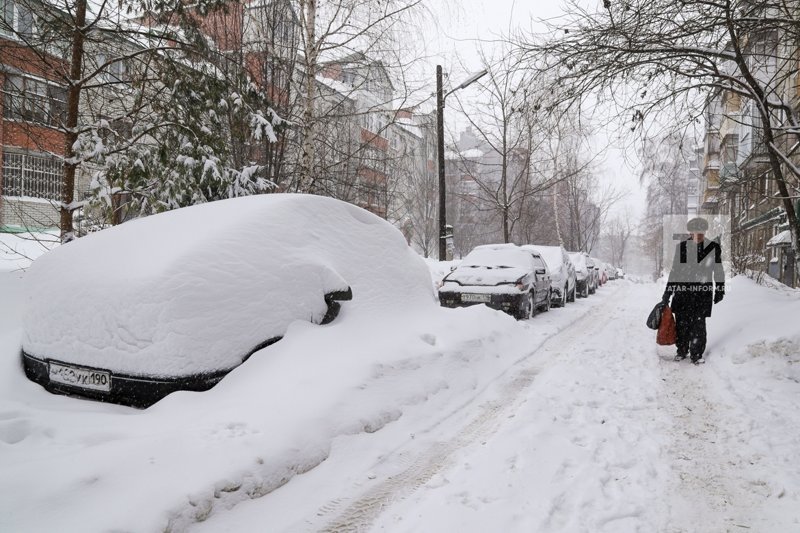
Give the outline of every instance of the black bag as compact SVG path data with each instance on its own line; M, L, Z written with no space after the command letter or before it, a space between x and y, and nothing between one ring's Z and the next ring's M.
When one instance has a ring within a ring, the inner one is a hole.
M649 315L646 322L647 327L654 330L658 330L660 326L663 311L666 304L662 301L655 306Z

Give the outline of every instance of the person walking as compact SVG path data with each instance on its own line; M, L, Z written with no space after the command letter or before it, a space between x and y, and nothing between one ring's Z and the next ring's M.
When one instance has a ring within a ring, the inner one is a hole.
M676 341L677 349L675 361L680 361L690 356L693 364L701 364L705 362L704 357L707 336L706 319L711 316L713 305L721 302L725 294L725 284L724 271L721 258L721 247L719 243L705 238L705 233L708 229L708 223L705 219L699 217L688 220L687 229L691 238L681 241L676 247L672 267L662 301L668 305L672 297L671 308L675 316L677 337Z

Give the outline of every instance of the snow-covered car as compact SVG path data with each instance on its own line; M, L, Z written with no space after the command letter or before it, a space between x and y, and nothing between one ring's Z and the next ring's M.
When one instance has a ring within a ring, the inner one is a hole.
M28 298L23 317L22 360L26 376L52 392L141 407L148 406L176 390L207 390L256 352L282 338L295 320L325 325L336 317L343 300L355 299L343 306L357 305L358 299L392 301L393 305L414 298L434 302L429 272L421 258L410 250L400 232L384 220L356 206L328 198L306 195L275 194L225 200L153 215L92 234L51 251L35 261L26 275Z
M606 284L608 280L606 264L602 261L596 258L592 258L595 264L596 269L598 274L598 287Z
M565 306L567 302L574 302L576 295L576 277L575 268L563 246L523 245L523 249L539 253L544 259L548 266L551 278L551 286L554 299L554 305L561 307Z
M513 244L500 244L478 246L465 256L458 267L445 276L439 289L439 299L442 306L450 308L484 304L494 309L506 312L519 319L530 318L537 310L548 311L551 305L550 286L551 281L545 261L538 253L524 250Z
M608 279L611 280L616 280L617 278L617 268L608 262L606 265L606 274Z
M583 252L569 252L570 259L575 267L576 277L576 292L578 296L585 298L594 293L596 288L594 285L596 277L593 264L587 254Z
M599 284L599 269L595 263L595 260L590 256L586 253L586 263L591 279L590 287L589 288L589 293L592 294L596 293L597 288Z

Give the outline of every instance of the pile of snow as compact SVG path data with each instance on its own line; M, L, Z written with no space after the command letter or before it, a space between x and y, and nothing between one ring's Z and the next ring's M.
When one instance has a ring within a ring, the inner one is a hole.
M431 276L431 278L434 289L438 289L444 277L460 265L461 260L445 261L440 261L430 258L426 258L425 261L429 269Z
M335 444L351 435L371 434L401 419L417 424L417 413L448 414L494 381L513 363L561 326L541 321L535 326L481 306L451 310L438 307L431 296L431 275L420 258L408 259L409 250L398 231L385 232L373 217L349 207L332 209L352 231L337 237L351 261L332 265L353 288L354 300L343 304L339 318L324 327L302 320L291 323L282 341L256 353L207 393L177 392L144 411L50 394L25 378L18 359L22 333L18 318L0 324L0 492L0 531L101 531L127 529L140 531L181 530L246 500L261 497L326 460ZM257 251L262 231L239 226L236 233L214 232L212 223L203 223L210 230L198 238L209 244L201 257L212 265L230 265L238 262L221 248L221 241L246 242ZM148 256L126 255L135 265L115 264L136 282L156 272L148 257L190 247L179 238L165 235ZM5 313L14 316L25 298L17 278L0 279ZM97 313L110 313L108 294L86 285L72 296ZM60 306L89 315L62 298L44 318L67 334L70 317ZM325 231L316 226L302 241L310 256L317 249L320 264L331 258L321 238ZM96 251L84 258L72 258L74 273L86 269L100 276ZM23 281L38 298L57 282L27 275ZM160 267L160 273L179 275L180 265ZM124 299L117 300L114 316L125 315ZM201 298L213 280L205 280L196 291ZM221 334L232 343L241 329ZM371 258L380 258L381 269L362 255L368 251ZM280 228L280 235L294 236L296 229ZM96 338L107 334L105 325L99 324ZM63 247L65 251L79 250L78 242ZM319 216L316 209L305 214L313 220ZM351 220L357 212L363 228ZM186 267L197 272L197 259ZM590 310L576 307L573 316ZM108 328L113 333L118 325L110 321ZM382 235L383 242L367 233Z
M283 334L292 322L299 319L319 323L328 309L323 294L352 288L354 301L343 304L349 313L381 314L391 305L435 305L425 265L408 247L399 231L382 219L348 203L318 196L277 194L246 197L210 203L143 218L87 236L58 249L37 261L28 272L29 297L24 319L23 349L30 355L136 375L171 376L220 371L235 367L260 343Z

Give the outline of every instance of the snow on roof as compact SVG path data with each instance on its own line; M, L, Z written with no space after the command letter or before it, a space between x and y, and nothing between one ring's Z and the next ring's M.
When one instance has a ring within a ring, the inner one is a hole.
M526 268L530 267L530 254L525 252L515 245L511 244L509 245L486 245L477 247L466 256L462 261L461 266L476 266L499 267L503 266L512 267Z
M791 245L791 234L790 230L784 230L771 238L767 243L766 246L772 246Z
M563 263L562 246L524 245L524 248L532 249L539 252L544 259L547 265L550 270L558 270Z
M27 274L29 293L24 318L23 349L31 355L138 375L181 375L229 369L238 365L255 346L268 339L283 335L290 323L299 320L319 322L327 309L322 294L352 287L353 301L341 304L347 309L367 307L378 313L386 302L434 302L427 267L408 247L402 234L388 222L356 206L328 198L306 195L275 194L232 199L185 208L140 219L93 234L46 253L34 262Z
M586 269L586 257L583 253L579 252L568 252L570 259L577 269L582 270Z

